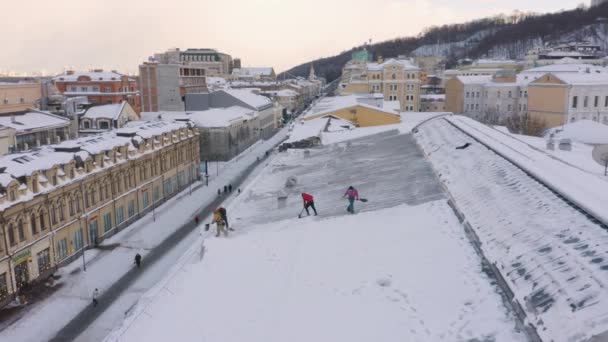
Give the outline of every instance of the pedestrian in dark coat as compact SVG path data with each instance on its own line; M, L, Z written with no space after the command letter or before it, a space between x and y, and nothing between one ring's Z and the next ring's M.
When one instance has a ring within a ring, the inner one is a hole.
M139 268L141 263L141 258L142 258L140 254L138 253L137 253L134 259L134 261L137 267Z
M232 187L233 188L231 184L229 184L228 189L229 193L233 192L232 191Z
M225 185L224 188L224 193L227 193L228 191L228 186Z
M234 229L230 228L229 223L227 217L227 211L224 207L220 207L216 210L219 211L219 212L223 219L226 225L226 228L231 231L234 231Z

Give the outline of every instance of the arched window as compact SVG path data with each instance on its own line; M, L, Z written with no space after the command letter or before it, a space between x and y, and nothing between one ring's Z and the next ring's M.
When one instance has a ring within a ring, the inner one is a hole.
M81 200L81 196L78 194L77 193L74 200L75 202L76 212L81 212L81 205L80 207Z
M17 227L18 231L19 241L21 242L25 241L25 232L23 222L20 218L18 221Z
M73 197L68 199L69 214L70 216L74 216L75 214L75 197Z
M50 208L50 213L51 225L55 225L57 222L57 209L55 205L53 203Z
M59 218L60 222L64 221L65 219L65 213L64 215L65 210L64 205L64 201L60 199L58 202Z
M8 227L8 234L9 242L10 246L12 246L16 245L16 242L14 228L12 224L9 224Z
M40 227L41 231L44 231L46 228L45 216L45 212L43 211L41 211L39 215Z
M37 220L35 214L36 213L31 213L30 216L30 222L32 235L36 235L38 233L37 226Z

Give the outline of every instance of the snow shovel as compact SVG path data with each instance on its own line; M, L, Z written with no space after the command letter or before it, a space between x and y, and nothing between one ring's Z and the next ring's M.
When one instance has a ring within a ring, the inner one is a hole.
M362 198L360 198L359 201L364 203L368 202L368 199Z
M209 231L210 227L210 225L211 224L207 223L205 225L205 231Z
M299 212L298 218L301 218L302 215L305 210L305 208L303 208L300 213Z

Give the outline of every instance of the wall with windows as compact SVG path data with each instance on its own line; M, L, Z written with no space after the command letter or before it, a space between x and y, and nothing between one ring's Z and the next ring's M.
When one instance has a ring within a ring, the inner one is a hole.
M74 159L64 165L57 165L47 170L37 170L22 179L23 183L14 178L7 184L0 184L0 300L0 306L4 305L2 277L7 277L6 291L8 300L26 284L44 279L58 267L77 258L84 249L92 247L139 218L198 179L199 154L199 137L193 130L184 128L157 136L143 138L139 148L119 146L78 161Z

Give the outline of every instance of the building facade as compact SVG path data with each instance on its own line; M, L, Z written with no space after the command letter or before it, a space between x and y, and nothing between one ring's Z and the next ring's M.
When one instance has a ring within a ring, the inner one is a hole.
M89 138L66 142L31 153L0 157L0 251L0 302L3 306L15 295L27 289L29 283L45 279L59 267L82 255L85 249L96 246L104 239L123 229L198 178L199 158L199 146L197 133L183 123L169 123L155 122L100 135L93 139Z
M0 115L0 127L5 127L10 129L5 131L2 146L0 149L0 155L30 150L41 146L58 143L77 136L77 132L70 132L71 123L69 119L46 112L33 111L27 112L15 113Z
M140 78L142 110L146 112L171 111L185 111L185 98L186 94L207 92L206 77L206 69L202 66L178 64L162 64L155 62L147 62L139 66Z
M348 79L343 78L339 88L342 95L361 93L378 93L383 94L385 99L389 101L399 101L401 107L401 111L420 111L421 79L421 69L413 64L410 60L403 58L397 59L390 59L386 61L381 60L376 63L370 63L358 61L352 61L345 66L343 73L349 77Z
M119 104L126 100L138 114L141 110L140 97L137 80L128 76L120 74L114 71L106 72L101 69L97 69L90 72L81 72L69 71L62 75L57 76L53 78L56 87L64 96L71 97L75 97L86 96L91 104Z
M0 82L0 114L5 113L16 112L39 108L39 104L42 96L42 87L40 83L32 82Z
M130 106L128 102L125 101L120 104L111 104L89 107L80 118L79 123L79 131L80 135L87 135L96 134L116 129L123 128L128 122L140 120L139 114Z
M217 77L226 77L230 75L234 67L234 63L232 57L227 54L219 52L215 49L201 48L192 48L183 51L179 49L172 49L162 53L154 54L151 61L161 64L172 64L195 65L204 68L206 76Z

